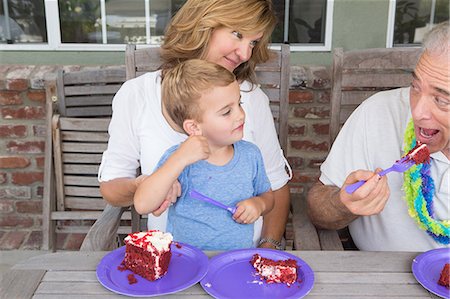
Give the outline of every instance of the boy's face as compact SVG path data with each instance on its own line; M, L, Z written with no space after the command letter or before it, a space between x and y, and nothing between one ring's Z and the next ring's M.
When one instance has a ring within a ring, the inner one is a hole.
M217 145L218 146L230 145L243 138L243 130L245 119L245 114L241 106L240 97L240 89L238 84L235 80L233 83L223 87L215 87L202 95L199 101L201 112L202 110L202 119L198 123L198 127L200 128L202 135L207 138L211 146Z

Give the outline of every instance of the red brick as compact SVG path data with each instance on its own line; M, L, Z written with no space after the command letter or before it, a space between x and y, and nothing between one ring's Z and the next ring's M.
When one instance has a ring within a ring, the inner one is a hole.
M8 214L4 215L0 214L0 227L24 228L32 227L34 222L32 218L24 216L14 215L10 215Z
M329 90L325 90L327 91L316 92L315 95L316 101L319 103L329 104L330 103L331 95Z
M0 199L30 199L31 197L31 191L29 187L15 187L8 186L0 188Z
M44 125L33 125L33 130L34 136L39 137L45 137L46 135L46 126Z
M67 238L68 238L68 234L66 233L57 233L56 236L56 248L59 249L63 249Z
M30 250L38 250L41 248L42 242L42 231L32 231L29 235L27 239L24 241L22 246L21 249Z
M11 153L28 154L39 154L44 153L45 147L45 142L43 141L36 141L20 142L12 141L7 143L7 151Z
M6 137L10 138L25 137L27 132L27 130L26 126L22 125L0 125L0 137L4 138Z
M36 182L43 182L43 176L44 176L43 172L15 172L13 173L12 174L12 183L18 185L28 185L32 184Z
M306 128L305 124L301 124L291 123L292 124L288 124L288 135L291 136L299 136L304 135Z
M321 151L326 152L328 151L328 142L322 142L318 143L307 140L292 140L291 143L291 147L295 149L313 152Z
M7 174L3 172L0 172L0 184L3 184L7 182Z
M13 90L20 91L28 89L29 85L29 81L26 79L7 79L6 82L6 88L9 90Z
M44 189L43 186L37 186L36 189L36 197L41 198L43 197L43 193Z
M313 168L319 168L323 162L325 160L321 159L313 159L309 161L308 166L308 167Z
M14 211L14 205L15 201L11 200L4 200L0 201L0 213L10 213Z
M9 232L5 233L5 234L1 240L0 245L0 249L6 250L19 249L21 246L23 242L29 233L25 231L12 231L14 232Z
M35 158L36 164L37 167L39 168L43 168L44 166L45 161L45 157L41 156L42 157L37 157Z
M46 98L46 96L45 91L41 90L32 90L28 91L27 95L30 100L33 101L44 103Z
M293 157L291 156L287 158L287 159L292 169L297 169L302 167L303 163L303 159L299 157Z
M306 90L291 90L289 93L289 103L292 104L305 103L309 103L313 102L314 96L313 92Z
M34 107L27 106L17 109L5 108L1 109L1 113L4 119L44 119L45 115L45 112L43 107Z
M293 176L293 177L291 180L292 183L309 183L316 182L318 178L319 175L317 173L316 175L308 173L309 174L305 174L301 171L294 171Z
M36 201L16 201L15 205L18 213L22 213L27 214L25 213L32 214L41 214L42 212L42 201L38 200L40 201L34 200Z
M30 165L30 161L28 158L17 156L0 156L0 169L13 168L24 168Z
M313 124L313 129L315 134L320 135L328 135L329 133L329 125L328 123L326 124Z
M85 234L81 234L71 233L73 234L69 234L63 249L66 250L79 250L85 237Z
M326 107L311 107L307 108L303 107L296 107L298 108L294 108L294 117L301 118L312 119L329 118L330 116L330 109Z
M0 105L19 105L23 104L23 101L21 97L20 98L20 93L15 91L0 91Z

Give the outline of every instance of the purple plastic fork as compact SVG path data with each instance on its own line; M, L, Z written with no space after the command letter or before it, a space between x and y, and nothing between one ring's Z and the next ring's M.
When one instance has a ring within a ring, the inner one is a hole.
M234 214L236 210L236 208L234 205L233 207L227 206L219 202L200 193L194 190L191 190L190 192L190 196L193 198L209 203L226 210L230 212L232 214Z
M384 170L379 173L380 176L383 176L390 172L394 171L399 172L404 172L414 165L415 164L414 160L410 159L407 155L401 159L395 162L391 167ZM354 192L366 182L365 180L361 180L353 184L349 185L345 188L345 189L347 193L351 194Z

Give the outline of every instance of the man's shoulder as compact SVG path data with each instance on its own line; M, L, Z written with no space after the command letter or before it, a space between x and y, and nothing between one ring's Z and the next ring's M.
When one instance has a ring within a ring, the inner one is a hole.
M403 105L409 102L409 87L402 87L404 88L399 88L383 91L378 92L374 94L362 102L361 106L367 106L372 108L377 106L382 107L391 107L399 105Z

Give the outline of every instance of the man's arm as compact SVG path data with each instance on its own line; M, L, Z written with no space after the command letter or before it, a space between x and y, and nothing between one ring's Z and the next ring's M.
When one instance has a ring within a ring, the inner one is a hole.
M262 238L272 239L276 241L280 242L282 238L284 233L289 212L290 208L290 196L289 187L287 183L286 185L279 189L273 191L274 199L274 206L272 210L264 216L263 221L263 225L261 237ZM276 248L272 243L267 242L260 245L260 247L267 248Z
M308 213L311 220L314 225L321 228L334 230L343 228L358 217L349 211L340 199L340 189L335 186L324 185L319 181L310 189L307 198Z
M378 168L375 172L364 170L358 170L350 173L344 182L341 189L335 186L323 185L320 181L313 186L309 191L307 199L309 216L313 224L319 227L327 229L340 229L346 226L359 216L368 216L378 214L383 210L389 197L390 193L386 176L381 177L377 174L382 170ZM345 187L360 180L367 181L352 194L346 193Z

